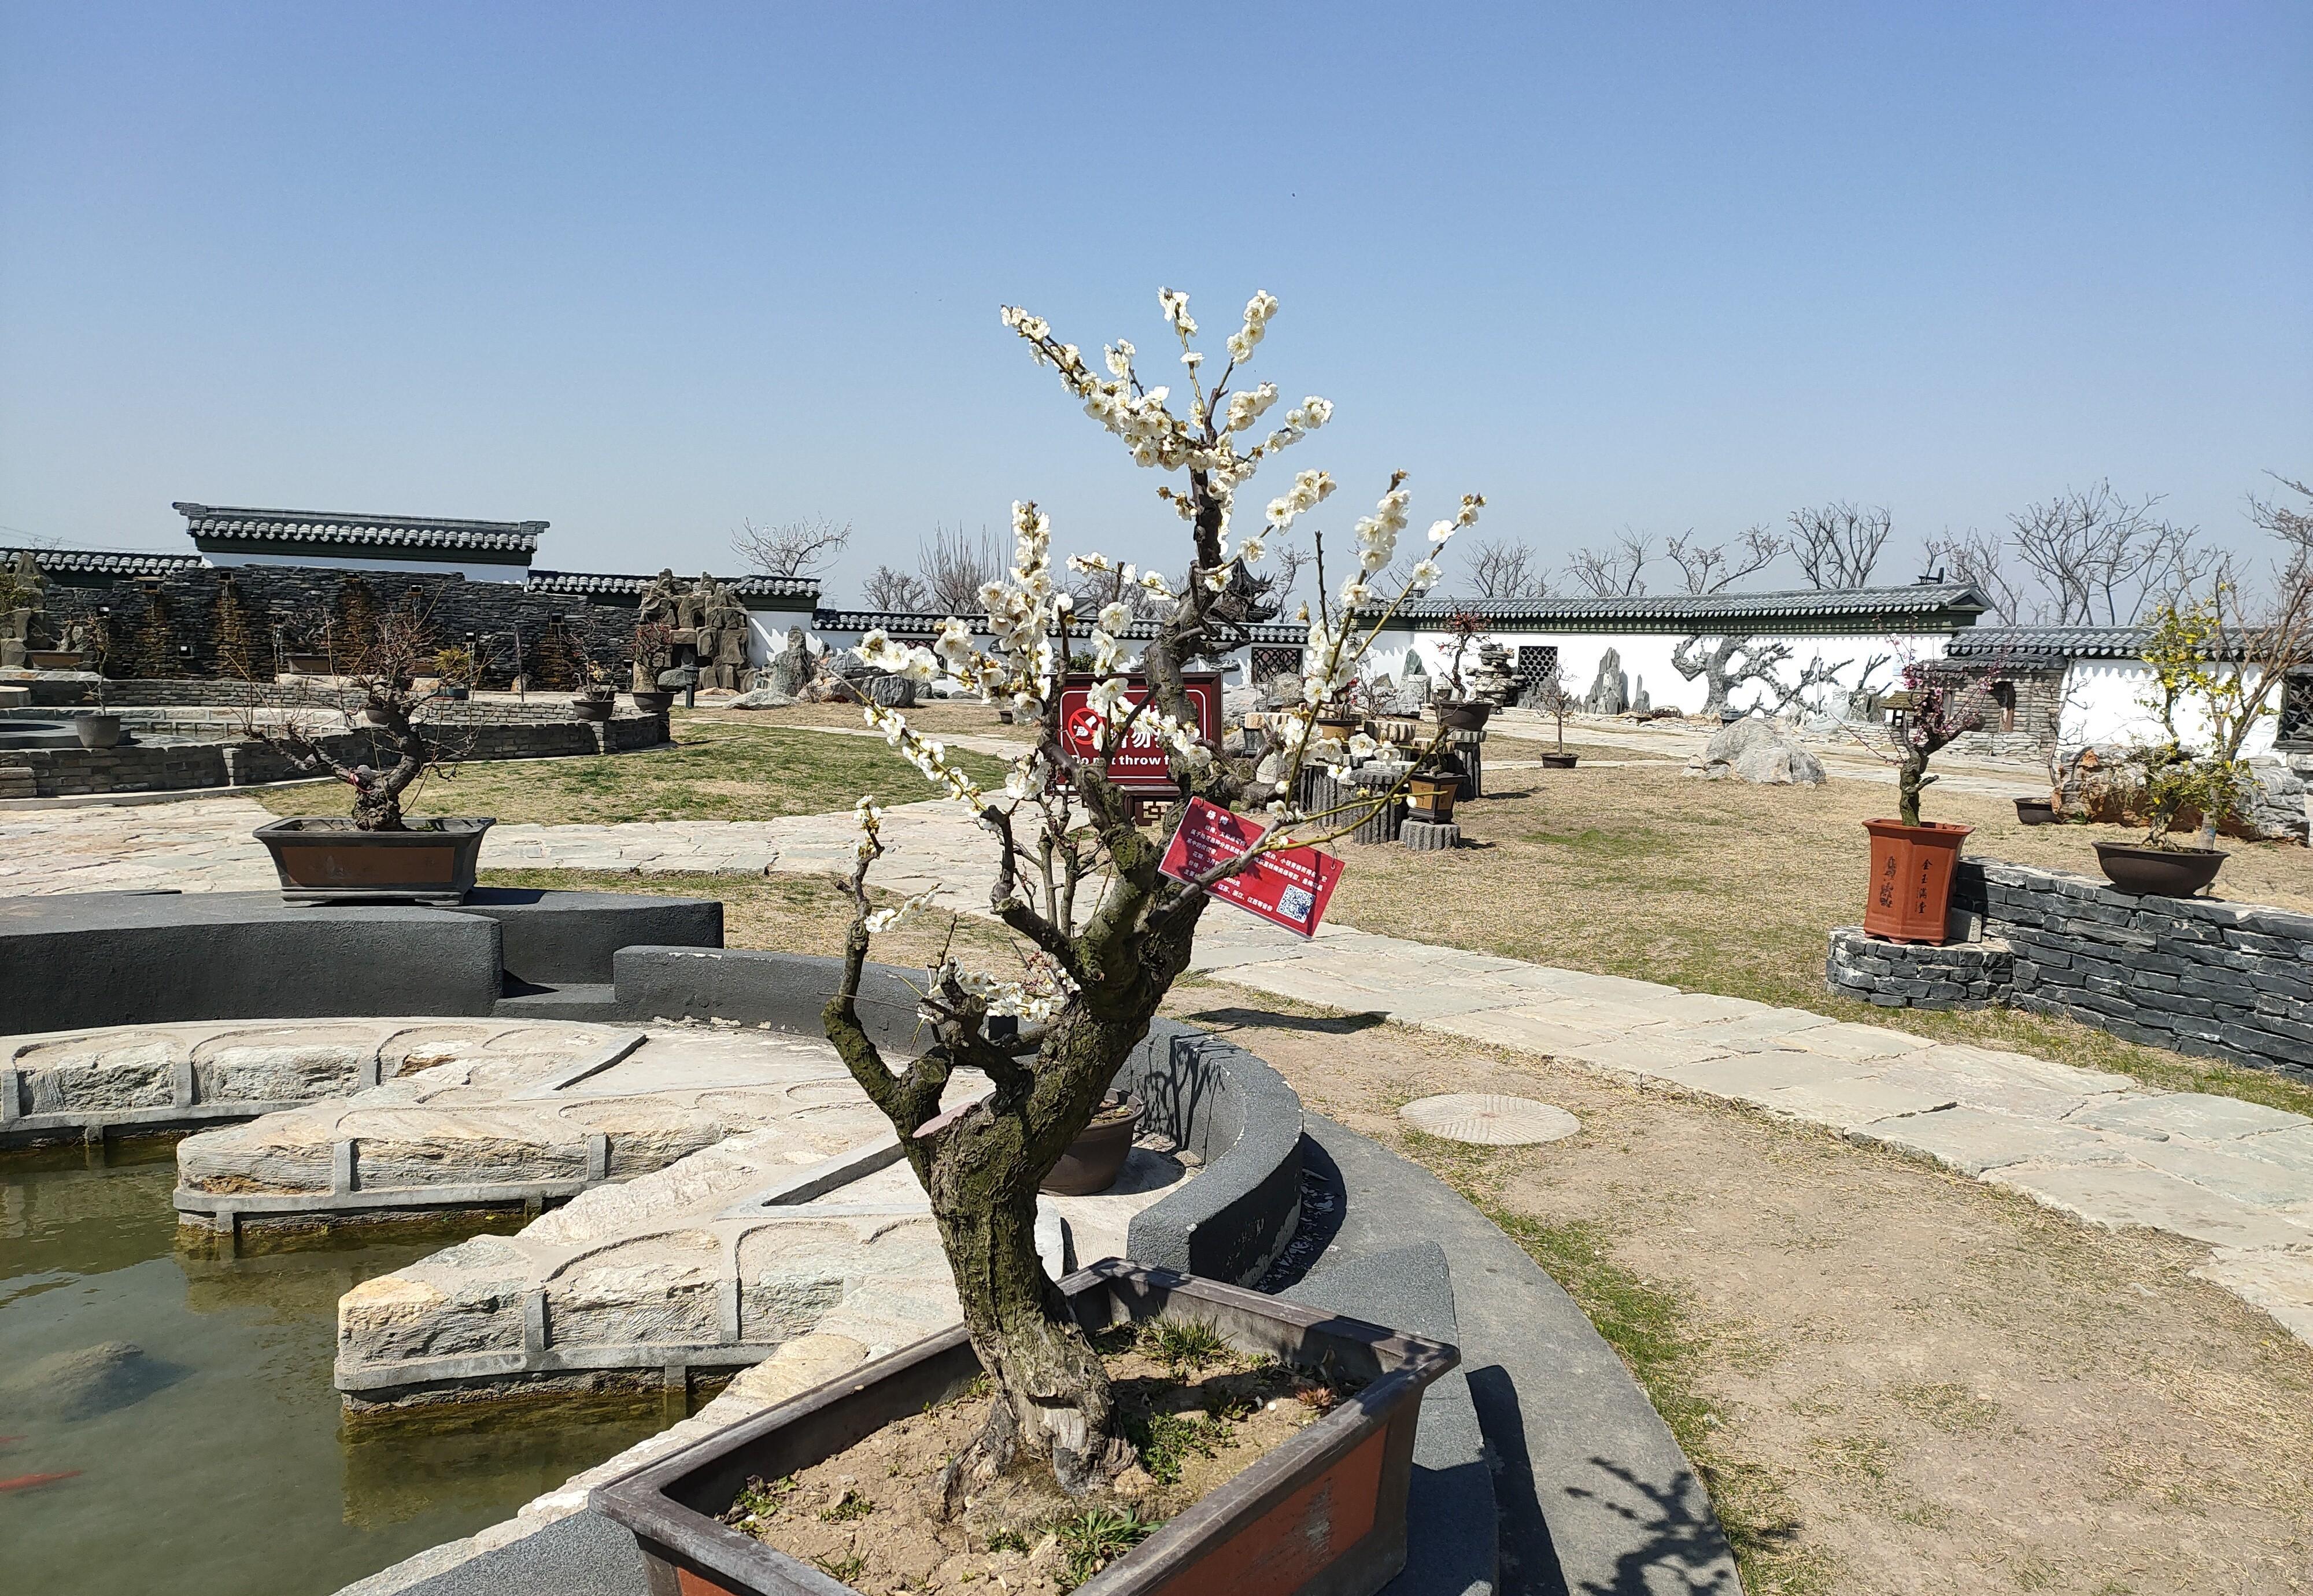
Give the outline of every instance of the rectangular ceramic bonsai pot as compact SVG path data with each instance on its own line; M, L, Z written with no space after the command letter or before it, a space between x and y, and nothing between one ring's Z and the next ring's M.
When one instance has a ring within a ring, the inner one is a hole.
M404 831L363 832L343 818L303 816L279 820L256 829L254 835L266 846L277 868L284 899L289 903L412 902L438 904L458 904L475 884L479 846L493 817L412 817Z
M1212 1324L1232 1345L1366 1381L1362 1388L1077 1588L1082 1596L1373 1596L1404 1566L1407 1496L1419 1411L1426 1387L1459 1363L1457 1348L1205 1280L1109 1258L1061 1283L1079 1321L1091 1329L1172 1312ZM592 1491L590 1505L635 1532L646 1559L649 1596L831 1596L847 1589L815 1568L717 1521L750 1477L778 1478L821 1461L896 1420L952 1396L980 1372L977 1360L959 1324Z

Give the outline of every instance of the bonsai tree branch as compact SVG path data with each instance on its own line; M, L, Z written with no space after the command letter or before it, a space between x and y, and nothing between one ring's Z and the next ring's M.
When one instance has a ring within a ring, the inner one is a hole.
M976 588L985 627L950 615L931 648L906 647L871 630L856 651L865 664L924 682L943 672L1033 730L1032 746L1010 763L1000 793L987 790L895 710L865 702L864 718L945 798L965 806L989 834L998 874L989 908L1026 945L1021 978L994 977L945 958L917 1001L923 1054L895 1071L860 1021L857 998L873 937L930 895L875 908L866 880L883 849L878 807L863 798L842 974L822 1019L850 1074L896 1128L940 1232L969 1337L995 1390L989 1425L945 1476L951 1509L995 1473L1021 1461L1046 1467L1065 1491L1096 1490L1130 1461L1105 1371L1041 1263L1033 1245L1038 1186L1094 1116L1189 958L1211 880L1183 885L1161 874L1162 842L1135 824L1142 800L1111 773L1125 747L1164 749L1173 792L1165 824L1175 827L1193 798L1229 807L1265 805L1277 820L1237 867L1295 839L1300 822L1345 818L1350 806L1311 818L1291 807L1317 710L1354 681L1358 660L1408 595L1437 580L1437 563L1424 558L1397 598L1385 604L1369 585L1392 562L1410 499L1401 472L1355 529L1357 569L1337 594L1321 593L1304 655L1302 712L1280 725L1278 753L1267 763L1226 757L1200 727L1185 668L1274 612L1253 569L1265 546L1333 491L1327 472L1301 471L1249 537L1236 497L1249 479L1331 419L1330 401L1306 398L1263 437L1253 426L1279 396L1273 384L1231 390L1277 302L1256 295L1218 378L1207 388L1192 357L1188 414L1168 409L1166 389L1141 382L1130 343L1104 350L1106 379L1037 318L1007 307L1003 318L1085 408L1145 463L1178 474L1162 498L1188 525L1181 586L1091 553L1067 562L1080 582L1062 586L1051 556L1048 517L1031 501L1015 505L1013 557ZM1092 680L1064 728L1060 703L1081 638ZM1428 533L1434 548L1475 520L1483 501L1473 494ZM1127 622L1153 613L1162 619L1139 660L1125 656ZM941 1110L961 1069L986 1076L986 1096ZM1192 357L1185 295L1160 294L1167 322ZM1026 1052L989 1035L989 1019L1017 1019ZM1089 881L1098 892L1079 924L1079 892ZM1394 791L1361 806L1370 816Z

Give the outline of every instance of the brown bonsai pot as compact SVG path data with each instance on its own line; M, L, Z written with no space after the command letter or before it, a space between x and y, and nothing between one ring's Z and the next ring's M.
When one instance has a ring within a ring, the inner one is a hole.
M108 713L90 713L75 716L74 728L82 746L86 749L103 749L117 746L121 740L122 724L119 715Z
M295 904L401 901L442 904L459 904L474 885L479 848L492 817L411 817L403 831L361 831L347 818L302 816L272 822L254 831L274 860L285 901Z
M1892 818L1864 821L1871 840L1871 882L1863 924L1867 934L1900 941L1941 945L1946 940L1950 890L1962 842L1974 828L1945 823L1929 823L1912 827Z
M615 705L615 698L609 696L594 696L580 694L573 697L571 703L576 718L581 721L596 722L607 722L611 717Z
M667 691L646 691L631 692L629 697L636 708L646 714L659 714L667 712L672 707L674 694Z
M1041 1185L1041 1191L1063 1195L1087 1195L1105 1191L1115 1183L1129 1155L1146 1107L1138 1097L1130 1096L1104 1104L1088 1126L1071 1143Z
M2147 845L2098 842L2094 845L2100 867L2116 890L2144 895L2191 897L2208 886L2215 878L2229 853L2225 851L2191 847L2163 848Z
M293 673L303 675L329 675L330 660L327 656L291 653L286 656L287 668Z
M87 662L87 656L78 651L31 650L25 655L28 665L32 668L41 670L70 671L82 669Z
M2059 819L2052 799L2045 798L2017 798L2014 801L2018 820L2025 825L2038 825L2054 824Z
M1579 756L1571 754L1547 753L1541 755L1541 763L1543 768L1570 770L1577 767Z
M1438 703L1436 708L1439 726L1453 730L1481 730L1486 725L1494 706L1487 701L1456 701Z
M1408 779L1408 811L1417 818L1434 824L1450 823L1464 778L1451 775L1416 775Z
M1367 1383L1325 1414L1194 1503L1080 1588L1089 1596L1259 1592L1262 1596L1373 1596L1404 1567L1407 1497L1419 1407L1429 1385L1460 1362L1457 1348L1213 1282L1109 1258L1060 1283L1079 1322L1092 1327L1173 1314L1212 1326L1231 1345ZM832 1457L867 1434L958 1393L980 1371L961 1324L695 1442L590 1493L588 1505L633 1531L645 1556L647 1590L693 1596L829 1596L852 1588L717 1520L751 1477L775 1480Z

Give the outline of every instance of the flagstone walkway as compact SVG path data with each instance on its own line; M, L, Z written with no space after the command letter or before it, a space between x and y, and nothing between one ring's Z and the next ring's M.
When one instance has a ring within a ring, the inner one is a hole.
M1214 913L1200 923L1194 967L1228 984L1577 1063L1632 1081L1743 1104L1925 1156L1967 1176L2015 1189L2098 1226L2159 1229L2210 1245L2212 1256L2195 1272L2268 1312L2299 1339L2313 1345L2313 1119L2227 1097L2149 1089L2128 1078L1742 1000L1687 992L1655 983L1569 971L1329 926L1309 942L1255 921Z
M2298 1337L2313 1344L2313 1119L2229 1098L2152 1090L2123 1077L1750 1001L1439 948L1332 924L1310 942L1218 906L1200 930L1195 967L1235 986L1583 1063L1638 1082L1744 1104L1912 1151L2103 1226L2147 1226L2194 1239L2213 1249L2199 1273L2271 1314ZM159 807L31 811L0 815L0 895L128 889L263 890L277 879L251 832L270 816L250 798L226 798ZM824 873L849 868L854 834L849 814L770 820L493 828L483 849L483 868L714 874ZM992 871L982 833L953 805L919 802L889 809L877 885L898 893L933 891L943 907L984 913Z

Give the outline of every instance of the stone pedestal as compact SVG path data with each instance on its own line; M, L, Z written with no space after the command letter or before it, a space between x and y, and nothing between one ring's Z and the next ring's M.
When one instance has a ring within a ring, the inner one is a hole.
M1996 939L1930 945L1898 943L1869 935L1859 927L1835 927L1830 933L1825 974L1827 989L1837 995L1859 998L1882 1008L1966 1009L1996 1006L2007 1001L2013 985L2016 957L2008 942Z
M1350 773L1351 800L1369 804L1397 785L1408 768L1403 764L1376 761L1358 768ZM1355 842L1368 843L1384 843L1398 841L1406 809L1402 796L1382 806L1371 817L1359 824L1350 835Z
M1483 798L1482 766L1482 745L1488 734L1483 728L1473 730L1454 730L1449 735L1454 752L1466 770L1458 796L1464 801Z
M1431 823L1408 817L1402 822L1400 839L1408 849L1418 851L1447 851L1459 847L1461 833L1457 824L1451 823Z

